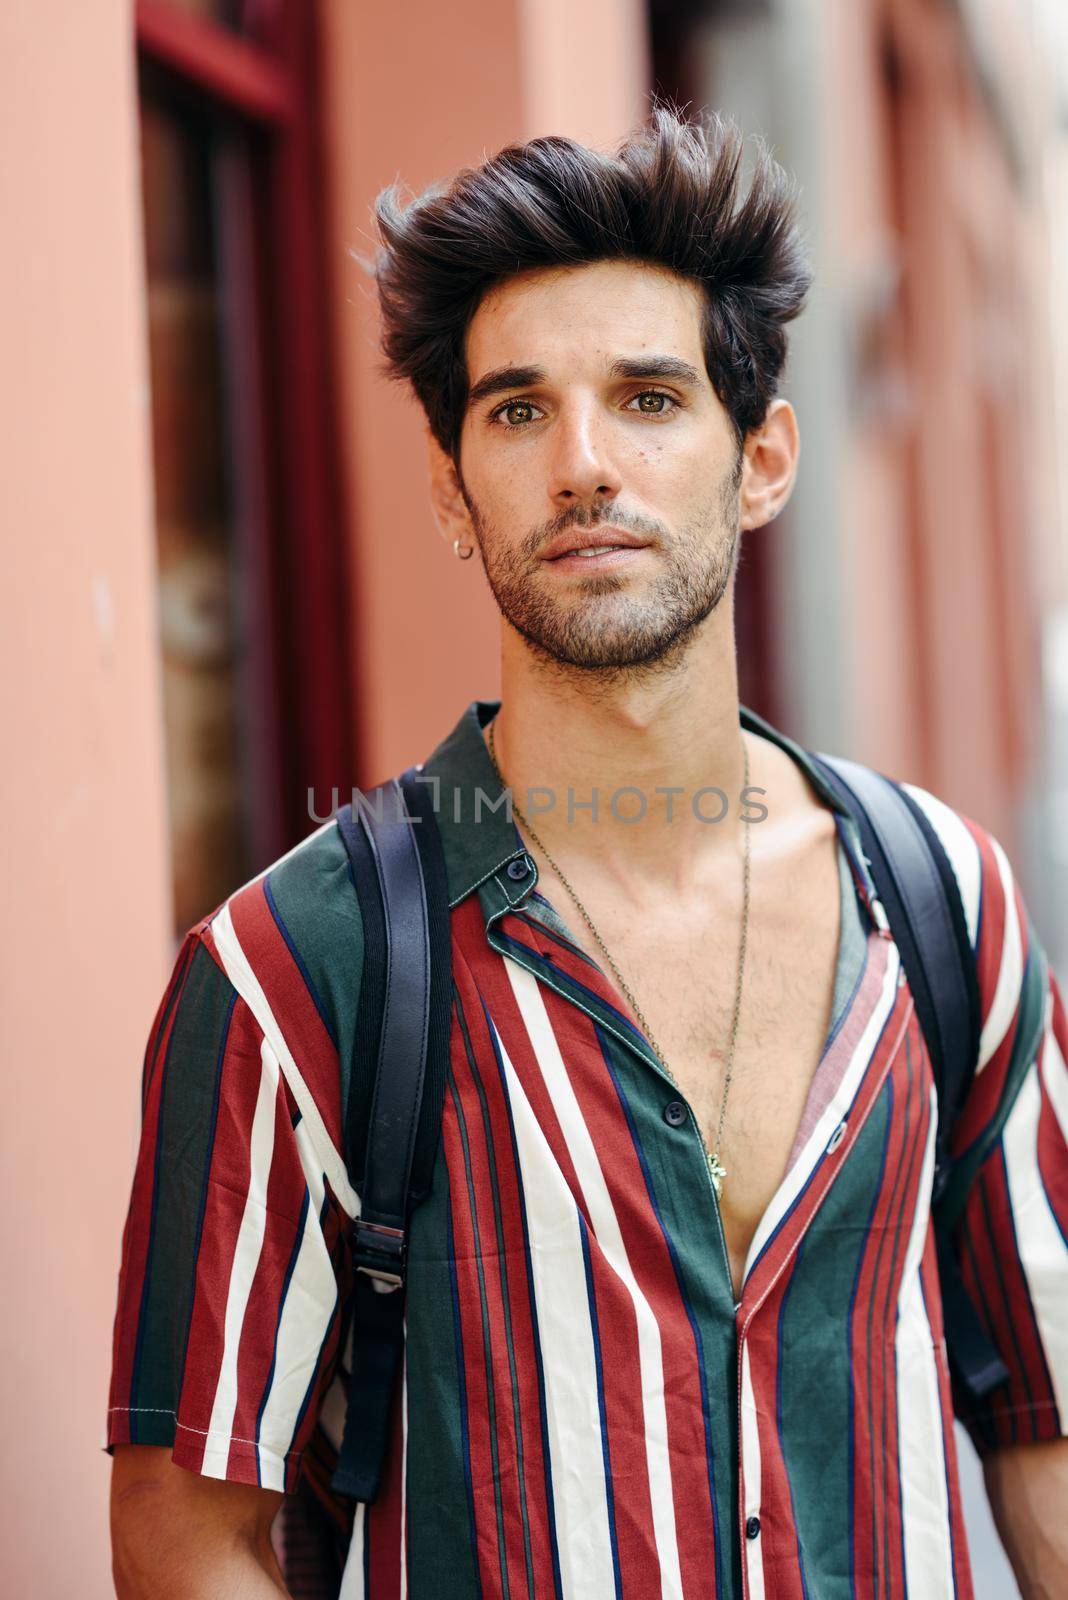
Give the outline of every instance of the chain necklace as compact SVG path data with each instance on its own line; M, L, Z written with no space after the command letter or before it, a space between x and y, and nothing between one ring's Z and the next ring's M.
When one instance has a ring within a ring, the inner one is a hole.
M720 1159L723 1125L733 1066L739 1019L749 920L750 890L750 845L749 820L745 817L744 842L743 909L736 988L726 1061L725 1077L714 1151L705 1150L711 1182L718 1198L727 1172ZM560 879L601 949L671 1082L680 1087L639 1006L582 902L559 866L512 798L512 810ZM507 788L497 762L494 743L495 719L490 722L488 740L491 759L502 788ZM749 787L749 751L743 736L745 789Z

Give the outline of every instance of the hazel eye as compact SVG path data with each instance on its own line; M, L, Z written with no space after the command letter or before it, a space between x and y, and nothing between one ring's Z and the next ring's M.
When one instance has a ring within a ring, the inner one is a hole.
M643 414L652 415L661 415L666 414L666 405L675 405L672 397L660 391L645 391L633 398L638 402L638 408Z
M495 422L503 420L506 427L511 428L518 428L534 420L534 414L537 408L531 402L524 400L512 400L505 403L494 411L491 419Z

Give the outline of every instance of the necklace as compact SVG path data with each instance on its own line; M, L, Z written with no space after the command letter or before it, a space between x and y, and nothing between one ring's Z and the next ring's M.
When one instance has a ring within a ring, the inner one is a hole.
M726 1061L725 1077L714 1150L710 1152L704 1147L711 1181L717 1197L722 1193L723 1180L727 1172L720 1159L724 1117L732 1075L739 1019L748 931L750 896L750 845L749 820L746 816L744 839L743 909L736 988ZM559 866L512 798L512 810L560 879L600 947L671 1082L680 1088L639 1006L582 902ZM494 743L495 719L490 722L488 740L490 757L502 788L507 788L497 762ZM743 739L745 788L749 786L749 748Z

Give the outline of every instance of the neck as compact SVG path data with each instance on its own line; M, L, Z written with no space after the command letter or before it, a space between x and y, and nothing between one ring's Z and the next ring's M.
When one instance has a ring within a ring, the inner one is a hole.
M751 788L781 782L781 767L769 760L768 742L741 733L733 627L716 612L694 638L685 658L659 676L648 673L607 681L603 675L546 669L536 662L517 635L506 629L502 658L502 706L495 720L495 757L517 808L557 860L582 860L588 871L603 871L638 898L645 890L677 887L689 891L742 850L745 755L748 746ZM752 801L774 807L771 790Z

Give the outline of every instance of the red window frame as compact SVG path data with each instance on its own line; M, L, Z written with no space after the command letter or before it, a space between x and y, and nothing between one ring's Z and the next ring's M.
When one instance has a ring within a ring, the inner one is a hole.
M255 13L255 39L162 0L136 0L135 23L139 66L153 81L241 127L255 143L256 158L249 182L238 182L234 201L248 209L244 263L250 291L240 310L250 321L238 357L249 366L239 377L257 415L239 419L261 473L265 512L252 565L262 571L263 614L255 643L274 673L275 727L264 731L264 780L276 787L254 830L253 852L262 866L312 827L307 790L314 788L319 816L328 812L331 788L351 788L353 751L346 569L329 324L317 98L315 8L299 0L260 0L246 9Z

